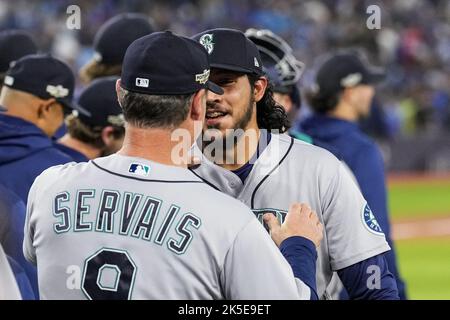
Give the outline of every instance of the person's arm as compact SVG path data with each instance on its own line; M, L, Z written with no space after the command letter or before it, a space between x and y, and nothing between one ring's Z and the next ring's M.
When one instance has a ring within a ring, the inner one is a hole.
M225 299L236 300L293 300L297 299L304 300L309 300L311 295L309 287L299 279L295 278L292 269L281 253L257 219L252 219L249 224L239 232L228 252L225 258L223 270L221 272L221 281Z
M338 275L349 295L349 298L353 300L398 300L399 298L396 282L394 277L388 268L384 254L381 254L367 259L345 268L337 271Z
M2 246L0 244L0 300L21 300L22 298L13 273L7 257L3 250Z
M386 237L386 239L392 250L385 253L385 256L389 270L391 271L396 280L400 298L406 300L406 294L405 285L400 276L397 266L395 250L391 236L390 224L387 203L387 198L385 176L384 165L382 157L376 145L367 145L364 149L359 152L352 165L354 174L357 180L364 198L366 199Z
M310 300L318 300L316 284L316 269L317 251L313 242L306 238L298 236L294 237L291 237L283 241L280 246L280 250L285 259L287 260L291 267L295 277L299 279L308 286L311 291Z
M273 214L264 214L264 221L268 226L272 238L291 267L295 276L307 285L311 291L310 300L318 300L316 285L316 270L317 250L323 237L323 226L320 222L315 212L306 204L293 203L290 207L284 223L281 225Z
M35 300L35 296L29 280L23 268L12 258L8 256L7 257L15 278L23 300Z
M25 205L21 199L10 191L8 190L1 190L3 194L0 197L3 201L5 212L8 215L7 232L4 236L4 239L2 243L5 253L15 261L24 271L34 291L36 297L38 294L37 269L25 259L22 249L22 244L24 237L24 227L26 211Z
M323 231L322 226L318 221L317 216L312 214L310 210L301 210L298 206L290 210L284 223L280 226L277 219L271 214L264 215L264 219L272 232L272 240L257 219L252 219L237 235L226 256L221 274L221 280L224 294L227 299L297 299L308 300L317 295L309 287L315 288L315 261L318 253L302 255L305 251L302 247L307 239L298 239L302 237L307 238L314 242L313 247L321 241ZM307 266L314 265L311 275L306 276L314 283L307 284L298 277L302 277L302 271L298 268L303 266L301 260L310 260ZM289 259L285 259L274 242L278 245L283 246L283 250Z
M330 263L333 271L341 270L359 263L368 259L384 253L390 250L389 246L382 231L379 227L377 221L355 182L340 163L338 173L331 180L328 188L322 196L324 223L327 234L328 249L330 257ZM351 287L356 287L361 288L367 285L364 277L360 276L353 272L349 272L347 282L352 281ZM397 291L396 285L392 290Z

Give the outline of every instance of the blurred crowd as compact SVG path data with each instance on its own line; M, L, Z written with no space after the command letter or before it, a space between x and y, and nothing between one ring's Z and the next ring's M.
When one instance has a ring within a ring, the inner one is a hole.
M140 12L149 16L158 30L170 29L176 33L189 36L207 28L218 27L230 27L244 30L250 27L271 29L287 40L293 46L296 56L307 65L301 81L301 87L306 88L311 85L316 58L343 47L362 47L372 63L386 68L388 78L381 86L376 98L372 121L366 125L369 130L383 137L407 136L419 133L441 134L450 130L450 2L446 0L394 0L390 1L336 0L277 0L241 1L237 0L157 1L131 0L78 1L70 0L47 1L43 0L30 1L24 0L7 1L2 0L0 4L0 30L16 28L28 30L33 34L42 51L48 51L69 63L76 72L93 56L92 40L100 25L113 15L123 12ZM71 31L66 27L67 7L74 4L81 8L81 29ZM366 25L369 14L365 11L369 5L378 5L381 10L381 29L370 30ZM303 113L307 113L309 108L303 108Z

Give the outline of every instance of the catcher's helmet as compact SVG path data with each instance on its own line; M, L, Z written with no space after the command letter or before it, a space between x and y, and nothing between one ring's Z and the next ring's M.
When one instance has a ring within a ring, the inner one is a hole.
M294 103L299 102L299 94L297 86L297 83L301 76L304 69L304 63L297 60L293 54L292 49L283 39L269 30L265 29L256 29L250 28L245 33L246 36L256 44L260 53L264 68L266 74L269 78L274 87L274 91L287 94L290 94L294 101Z

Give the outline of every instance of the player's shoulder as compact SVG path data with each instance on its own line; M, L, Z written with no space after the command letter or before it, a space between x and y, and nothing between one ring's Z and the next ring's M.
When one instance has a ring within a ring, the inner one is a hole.
M255 219L251 210L245 204L238 200L220 191L205 183L198 185L199 191L202 198L206 199L207 203L213 204L215 209L216 213L226 215L228 218L233 219L236 217L243 217Z
M328 165L338 166L340 162L334 154L325 149L307 142L301 140L295 139L285 134L280 134L282 135L278 135L280 143L285 144L290 146L289 155L291 157L297 161L306 161L312 163L318 163Z
M34 180L34 185L51 185L59 181L68 181L71 177L75 177L79 175L83 170L83 169L87 167L88 163L77 163L72 161L64 164L58 165L53 166L46 169Z

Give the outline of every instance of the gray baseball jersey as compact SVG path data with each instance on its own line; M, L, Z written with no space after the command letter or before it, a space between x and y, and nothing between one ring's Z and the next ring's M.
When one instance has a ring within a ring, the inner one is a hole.
M74 163L53 167L45 171L36 179L29 193L25 230L24 253L28 260L37 264L40 295L43 299L292 299L310 299L310 288L294 276L292 270L266 232L247 207L238 201L213 189L187 169L163 165L142 159L117 155L113 155L85 163Z
M357 186L339 160L326 150L292 138L284 134L280 135L273 134L270 142L256 161L244 184L235 173L214 164L204 157L200 165L193 171L219 190L240 200L253 210L258 219L262 222L262 215L266 212L273 212L282 222L292 202L306 202L318 215L324 226L324 237L319 249L316 274L318 296L324 298L329 297L326 290L334 272L386 251L390 250L383 233ZM201 157L200 150L194 148L193 153Z

